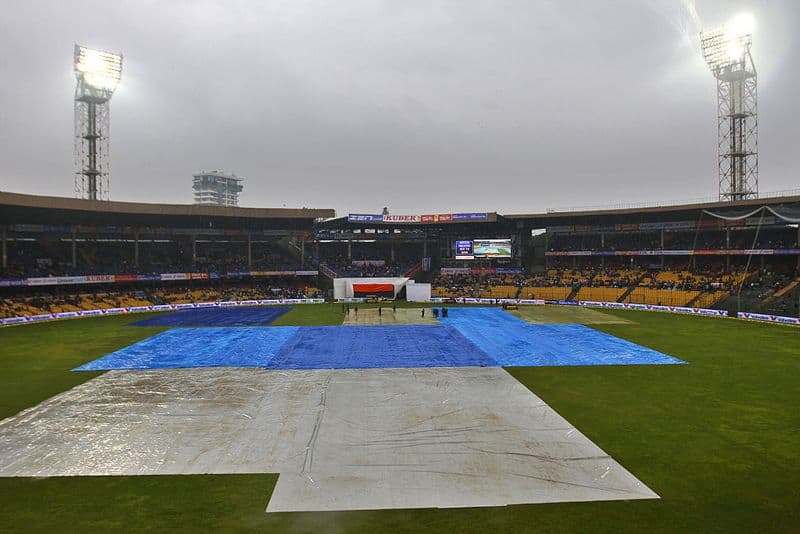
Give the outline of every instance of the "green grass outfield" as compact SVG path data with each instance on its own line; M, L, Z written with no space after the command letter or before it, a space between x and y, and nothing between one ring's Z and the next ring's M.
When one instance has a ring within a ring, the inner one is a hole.
M393 532L414 531L453 532L591 531L620 532L799 531L800 522L800 331L797 327L651 312L603 311L632 322L627 324L596 324L592 327L684 359L690 365L509 368L510 372L659 495L661 500L508 506L496 508L409 510L321 513L264 513L278 475L95 477L40 479L0 479L0 531L129 530L197 530L309 532ZM79 319L0 328L0 417L5 418L98 374L69 372L72 367L156 333L162 328L125 327L143 315ZM342 323L340 304L298 306L275 323L301 325Z

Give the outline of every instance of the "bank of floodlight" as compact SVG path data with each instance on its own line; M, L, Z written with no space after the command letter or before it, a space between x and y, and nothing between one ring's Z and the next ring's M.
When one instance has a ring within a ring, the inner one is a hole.
M110 118L109 113L109 102L121 79L122 67L122 55L81 46L76 44L74 48L74 61L73 65L76 78L74 105L75 133L74 152L75 167L74 186L76 196L92 200L109 199L109 170L108 159Z
M750 15L739 15L720 28L702 32L700 38L704 58L717 82L718 167L719 199L724 200L738 200L758 197L757 108L757 75L751 52L754 18Z
M754 21L751 15L742 14L734 18L727 24L719 28L701 33L701 42L704 58L715 76L718 71L734 67L745 60L750 51L752 43L752 34L754 26Z
M108 93L109 97L114 92L121 78L122 66L122 55L88 48L76 44L74 52L74 70L79 81L98 91Z

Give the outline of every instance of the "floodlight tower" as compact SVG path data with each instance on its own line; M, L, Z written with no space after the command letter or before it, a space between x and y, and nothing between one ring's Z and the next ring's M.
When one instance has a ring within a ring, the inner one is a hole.
M704 58L717 81L718 172L719 199L732 201L758 197L758 157L757 142L758 132L757 109L757 73L750 51L752 42L753 20L750 15L740 15L721 28L701 33L701 41Z
M94 200L109 200L109 167L108 163L109 141L109 101L121 77L122 65L122 55L87 48L76 44L74 48L74 71L77 79L74 102L74 162L75 166L74 189L76 197Z

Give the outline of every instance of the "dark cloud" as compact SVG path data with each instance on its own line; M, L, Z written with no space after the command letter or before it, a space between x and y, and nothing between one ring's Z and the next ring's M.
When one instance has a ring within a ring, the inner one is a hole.
M13 2L0 11L3 83L0 87L0 157L4 163L0 189L45 194L72 195L72 42L125 53L123 83L112 101L112 199L189 202L192 171L217 167L246 177L243 205L335 207L339 211L373 211L387 204L395 212L462 210L536 211L551 207L707 197L716 194L714 84L699 55L697 36L701 24L717 25L738 11L752 11L758 21L754 49L760 77L761 191L799 187L794 145L798 137L796 44L790 34L800 21L796 2L667 1L414 1L320 1L46 2Z

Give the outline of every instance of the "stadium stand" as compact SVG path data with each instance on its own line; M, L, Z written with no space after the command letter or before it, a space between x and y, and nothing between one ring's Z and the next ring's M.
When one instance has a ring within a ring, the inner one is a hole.
M266 299L288 299L317 298L321 296L321 290L316 287L286 279L281 283L243 283L235 284L223 283L183 285L156 284L143 289L120 289L111 287L89 290L85 288L61 289L49 290L45 288L34 293L20 294L0 299L0 318L88 310L169 304Z
M270 296L332 296L333 277L411 276L419 282L431 282L433 297L533 298L552 301L575 300L704 307L797 315L800 296L800 229L773 216L730 220L710 217L711 210L733 210L734 215L768 203L771 209L800 213L800 196L708 204L585 212L556 212L530 215L464 214L466 222L454 224L453 216L437 217L420 216L407 224L396 224L376 216L332 218L332 210L273 210L102 202L0 193L0 241L2 245L0 296L4 316L164 302L181 303L234 298L266 298ZM460 259L453 256L456 239L506 239L511 238L513 257Z

